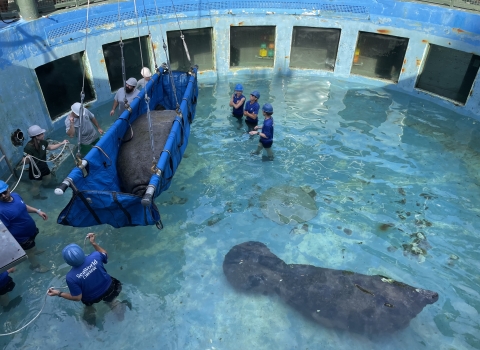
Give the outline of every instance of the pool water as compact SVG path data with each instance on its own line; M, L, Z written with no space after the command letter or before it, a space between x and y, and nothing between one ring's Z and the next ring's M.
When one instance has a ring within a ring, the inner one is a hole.
M13 331L29 321L41 309L48 286L66 286L64 277L70 268L62 261L61 249L72 241L82 246L87 232L97 232L97 242L109 252L108 272L124 283L120 299L132 303L122 322L104 305L98 304L96 326L87 325L82 318L83 304L56 298L48 298L43 312L31 326L13 336L1 337L0 344L4 349L87 348L126 349L367 349L480 349L480 282L478 253L480 242L478 219L480 215L479 176L480 129L477 121L417 98L375 87L328 78L308 77L297 78L279 77L270 79L222 81L200 85L199 103L187 151L169 189L156 200L165 228L145 227L114 229L108 226L77 228L59 226L54 221L69 199L70 192L60 198L48 191L49 201L32 201L26 184L21 184L18 190L28 204L41 208L51 216L43 223L34 215L41 233L37 238L37 247L49 249L38 258L53 269L45 274L33 273L24 262L12 276L17 284L10 297L22 296L20 305L0 316L1 333ZM222 271L223 257L233 246L251 240L263 242L286 263L307 264L373 275L380 274L417 287L438 292L440 300L425 308L403 331L371 337L325 328L308 320L275 296L254 295L237 292L228 283ZM259 140L245 133L246 127L230 116L229 97L236 83L243 83L246 94L255 89L261 92L260 103L271 102L274 108L275 134L273 148L275 159L251 155ZM266 216L264 195L270 188L303 188L314 199L318 212L306 222L283 222ZM99 116L108 113L109 104L94 112Z

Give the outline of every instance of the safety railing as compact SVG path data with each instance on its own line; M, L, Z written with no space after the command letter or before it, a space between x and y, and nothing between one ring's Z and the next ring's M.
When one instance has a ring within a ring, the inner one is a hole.
M417 2L429 4L433 4L451 7L454 8L470 10L480 12L480 0L402 0L400 1L413 2Z
M405 2L413 2L445 6L447 7L480 12L480 0L398 0ZM86 5L88 0L37 0L38 9L40 14L45 14L53 12L60 9L73 8ZM0 0L0 9L1 19L5 19L19 17L19 10L15 0ZM103 2L109 0L91 0L90 3Z
M89 0L37 0L38 10L40 14L47 14L55 11L61 9L70 8L74 8L86 5ZM0 12L3 19L14 18L19 16L19 10L18 6L14 0L0 0ZM107 0L90 0L90 4L91 3L103 2Z

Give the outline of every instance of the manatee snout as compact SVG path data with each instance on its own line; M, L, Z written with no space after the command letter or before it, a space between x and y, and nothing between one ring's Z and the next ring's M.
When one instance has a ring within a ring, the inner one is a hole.
M435 303L438 299L439 297L438 293L433 291L421 289L417 289L417 292L421 294L427 304L431 304Z

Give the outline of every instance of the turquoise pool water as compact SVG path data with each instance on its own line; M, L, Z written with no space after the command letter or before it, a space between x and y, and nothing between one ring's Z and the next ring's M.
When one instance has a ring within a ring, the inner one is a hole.
M0 344L4 349L87 348L125 349L405 349L480 349L480 285L478 252L480 245L478 219L480 215L479 174L480 129L476 121L410 96L355 83L323 78L276 78L201 84L198 108L186 154L174 178L171 188L157 199L165 227L161 232L152 227L114 229L110 227L74 228L60 226L55 223L58 213L69 200L69 193L60 198L49 192L49 201L34 202L29 198L28 185L22 183L18 191L27 202L46 211L51 216L47 222L36 221L41 231L36 245L49 250L38 258L53 269L45 274L32 273L24 262L12 276L17 284L10 298L22 297L21 305L0 316L1 333L15 330L30 320L40 310L48 286L64 286L68 267L61 258L61 250L68 242L82 245L87 232L97 232L99 244L109 252L108 272L123 282L122 300L130 300L132 307L120 323L104 304L97 307L97 324L92 327L83 322L83 304L48 297L43 313L33 324L15 336L1 337ZM395 333L369 337L325 328L308 320L274 296L248 295L237 292L226 281L222 268L223 256L235 245L250 240L260 241L268 245L272 252L288 263L307 264L368 274L381 274L414 286L439 292L438 303L426 306L407 328ZM260 103L271 102L274 108L275 137L273 162L248 154L257 146L258 138L245 135L245 127L229 115L228 96L237 82L243 83L247 93L254 89L261 91ZM268 217L260 202L266 190L284 186L302 188L313 195L319 213L305 223L281 223ZM110 104L94 111L98 116L107 115Z

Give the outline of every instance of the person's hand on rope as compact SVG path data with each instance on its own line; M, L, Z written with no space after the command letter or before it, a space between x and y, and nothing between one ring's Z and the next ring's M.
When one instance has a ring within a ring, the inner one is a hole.
M59 144L68 144L69 142L69 141L65 139L66 140L64 140Z
M88 233L86 237L89 239L91 244L94 244L95 242L95 234L93 233Z

